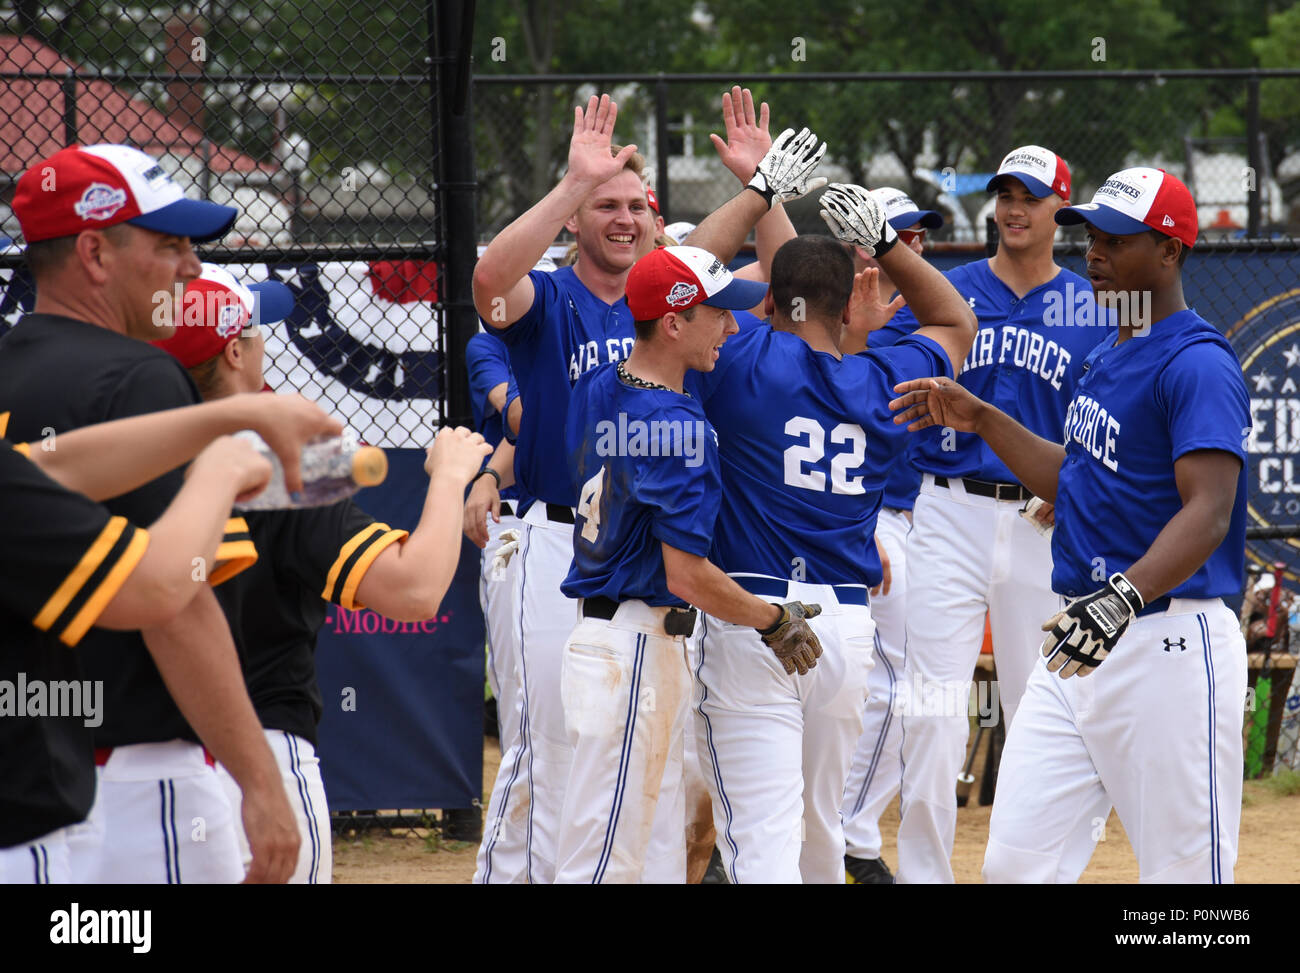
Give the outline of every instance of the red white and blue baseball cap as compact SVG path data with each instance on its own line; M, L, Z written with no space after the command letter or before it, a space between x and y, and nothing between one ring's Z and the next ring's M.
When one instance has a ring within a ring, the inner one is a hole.
M871 195L884 207L886 219L895 230L903 230L919 223L926 229L936 229L944 225L944 217L936 211L921 210L907 194L900 190L890 187L880 187L871 191Z
M769 288L766 283L735 278L722 262L711 253L695 246L659 247L636 262L629 273L626 284L626 299L634 319L638 321L656 320L671 311L682 311L699 304L733 310L748 309L763 301Z
M1194 245L1198 231L1198 214L1192 194L1181 180L1163 170L1145 167L1133 167L1113 174L1098 188L1091 202L1061 209L1055 213L1056 223L1070 225L1086 222L1107 234L1128 235L1154 230L1178 239L1189 247Z
M173 337L152 343L174 356L186 369L200 364L223 352L228 343L240 337L246 328L283 321L294 310L294 293L283 283L273 280L247 285L239 282L226 268L205 262L201 275L185 285L181 308L175 315L176 330Z
M100 229L126 222L157 232L187 237L199 242L217 239L228 231L237 216L237 209L187 197L155 159L127 145L102 144L66 147L28 169L19 180L11 203L27 243L74 235L86 229Z
M1004 157L996 173L989 181L986 188L990 192L996 191L1001 177L1010 176L1020 180L1034 196L1040 199L1055 194L1068 201L1070 197L1071 179L1069 167L1063 159L1050 150L1036 145L1026 145L1013 150Z

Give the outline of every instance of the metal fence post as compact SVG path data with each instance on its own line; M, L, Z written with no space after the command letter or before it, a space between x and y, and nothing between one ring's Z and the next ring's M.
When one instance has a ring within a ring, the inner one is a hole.
M668 122L668 86L661 71L655 83L656 174L656 193L662 213L666 220L670 205Z
M473 425L467 372L464 365L467 342L479 329L472 296L472 280L476 251L474 140L471 119L472 98L469 78L475 0L436 0L429 0L430 42L430 79L433 111L434 151L443 150L435 161L439 175L438 197L443 291L438 296L443 309L444 424Z
M1257 75L1253 75L1247 81L1247 154L1251 177L1248 186L1247 238L1256 240L1261 234L1261 206L1260 181L1263 177L1262 155L1260 149L1261 126L1260 121L1260 81Z
M76 84L76 74L74 68L68 68L63 81L64 121L64 141L65 147L74 145L77 141L78 126Z

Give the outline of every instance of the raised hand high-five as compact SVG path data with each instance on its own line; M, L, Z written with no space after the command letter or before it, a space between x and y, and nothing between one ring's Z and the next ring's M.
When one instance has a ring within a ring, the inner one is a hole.
M616 156L611 154L612 137L618 112L617 106L606 93L598 98L592 95L585 109L575 105L573 132L570 143L568 162L568 173L571 178L594 187L618 175L637 148L634 144L623 147Z
M744 184L754 176L760 162L773 145L769 129L769 107L766 101L762 103L756 117L752 92L737 85L722 95L722 110L725 139L711 133L710 138L724 165Z

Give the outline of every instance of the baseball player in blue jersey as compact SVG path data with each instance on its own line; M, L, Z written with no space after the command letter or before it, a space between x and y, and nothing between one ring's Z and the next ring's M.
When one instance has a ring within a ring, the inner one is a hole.
M1130 167L1106 179L1090 203L1057 212L1059 224L1087 223L1087 270L1098 301L1119 311L1118 328L1089 354L1062 426L1065 446L1038 436L1004 412L942 379L900 384L899 422L946 425L978 434L1037 495L1056 503L1052 586L1068 603L1041 626L1047 633L1003 754L983 871L989 882L1069 882L1078 880L1113 805L1135 850L1143 883L1231 882L1236 857L1243 768L1241 730L1246 674L1245 646L1234 615L1222 600L1243 586L1246 500L1245 442L1252 432L1249 399L1238 359L1223 335L1184 303L1180 268L1197 235L1197 209L1185 185L1162 170ZM1130 315L1137 294L1150 299L1150 320Z
M902 676L906 615L906 538L911 526L911 513L921 477L902 454L889 468L874 536L888 575L880 590L871 592L871 614L876 626L876 644L863 725L846 786L842 811L846 848L845 868L850 884L888 884L893 876L883 860L878 818L897 794L901 777L901 725L895 697ZM898 233L900 242L921 255L926 231L943 226L943 217L935 211L921 210L903 191L887 186L870 191L883 207L887 221ZM891 317L904 303L886 272L870 257L854 247L854 270L875 269L880 299L888 301L883 311ZM909 315L906 331L888 324L869 333L869 346L877 350L894 343L915 328L915 318Z
M920 435L909 447L909 458L922 475L906 549L907 622L905 664L896 702L902 713L902 768L897 881L907 883L954 881L950 864L956 819L956 781L969 735L969 688L988 616L992 629L997 678L997 703L1010 726L1041 641L1035 619L1060 607L1049 583L1052 562L1049 540L1020 513L1032 494L980 438L951 428L934 428ZM1057 155L1038 146L1025 146L1008 153L988 187L995 193L999 243L995 257L958 267L946 275L977 316L981 327L956 379L977 397L1007 412L1038 435L1056 440L1086 354L1104 337L1086 279L1057 266L1053 259L1054 213L1069 199L1069 169ZM890 325L905 330L912 315L904 308Z
M574 753L560 821L556 881L566 884L641 881L659 804L681 802L681 747L692 685L685 640L695 629L696 606L744 628L757 629L774 658L805 671L822 651L806 621L818 608L794 602L778 608L743 590L707 559L722 498L716 438L698 401L682 389L687 370L711 371L724 341L739 330L729 312L756 305L767 291L766 284L735 279L713 255L690 246L657 249L636 264L627 280L628 305L637 321L637 339L628 360L589 371L574 388L566 436L579 492L572 567L563 585L564 594L580 599L582 617L564 649L562 676L563 706ZM684 832L676 856L676 882L685 881L686 863Z
M502 565L496 559L504 535L507 544L518 537L518 524L514 509L519 495L513 486L494 491L498 505L495 517L484 517L481 524L486 540L481 559L480 599L487 627L488 643L488 678L498 709L498 737L503 756L509 752L518 735L522 710L522 697L518 690L517 648L514 642L512 588L513 578L507 557ZM521 409L517 390L511 400L512 381L505 345L483 332L471 337L466 347L466 363L469 374L474 427L494 450L505 438L510 429L508 415L514 410L516 427ZM486 480L489 489L500 477L491 466L485 466L474 480ZM467 519L472 515L467 503Z
M570 758L570 746L561 703L560 661L578 605L559 590L572 558L571 535L577 498L562 440L571 386L587 369L627 357L634 340L633 321L623 296L626 277L636 259L647 251L653 227L641 177L642 162L632 146L614 150L610 144L618 108L605 95L576 110L567 173L547 196L498 235L481 256L474 275L475 305L489 329L509 346L511 367L523 400L514 471L523 509L515 599L520 637L520 676L526 711L519 768L503 766L495 787L510 787L511 799L500 801L500 816L486 823L478 873L484 882L529 881L547 883L554 879L557 825ZM764 124L738 124L733 164L748 167L767 203L796 196L809 187L794 188L794 180L803 174L790 141L778 148L772 142ZM529 270L563 227L574 233L580 249L577 264L549 273Z
M859 186L833 186L820 201L836 233L874 255L928 326L883 350L844 356L839 347L845 324L857 324L850 302L856 288L851 258L841 245L825 237L797 237L777 251L766 309L773 323L729 340L714 371L697 376L691 387L717 432L725 502L718 516L711 559L750 593L777 601L814 600L823 607L813 626L825 650L815 671L797 677L781 670L749 629L706 615L696 674L697 747L708 760L716 829L726 875L731 882L844 882L840 808L853 750L861 731L874 628L868 608L868 590L882 581L872 535L888 467L904 446L886 410L893 377L936 367L947 372L968 350L975 323L963 301L938 273L898 241L878 201ZM696 230L729 253L758 214L758 202L745 199L729 238Z

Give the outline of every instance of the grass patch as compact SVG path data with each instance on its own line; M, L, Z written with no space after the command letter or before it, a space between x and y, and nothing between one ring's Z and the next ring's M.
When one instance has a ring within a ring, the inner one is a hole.
M1263 779L1259 783L1267 790L1280 797L1300 795L1300 772L1292 770L1284 770L1277 774Z

